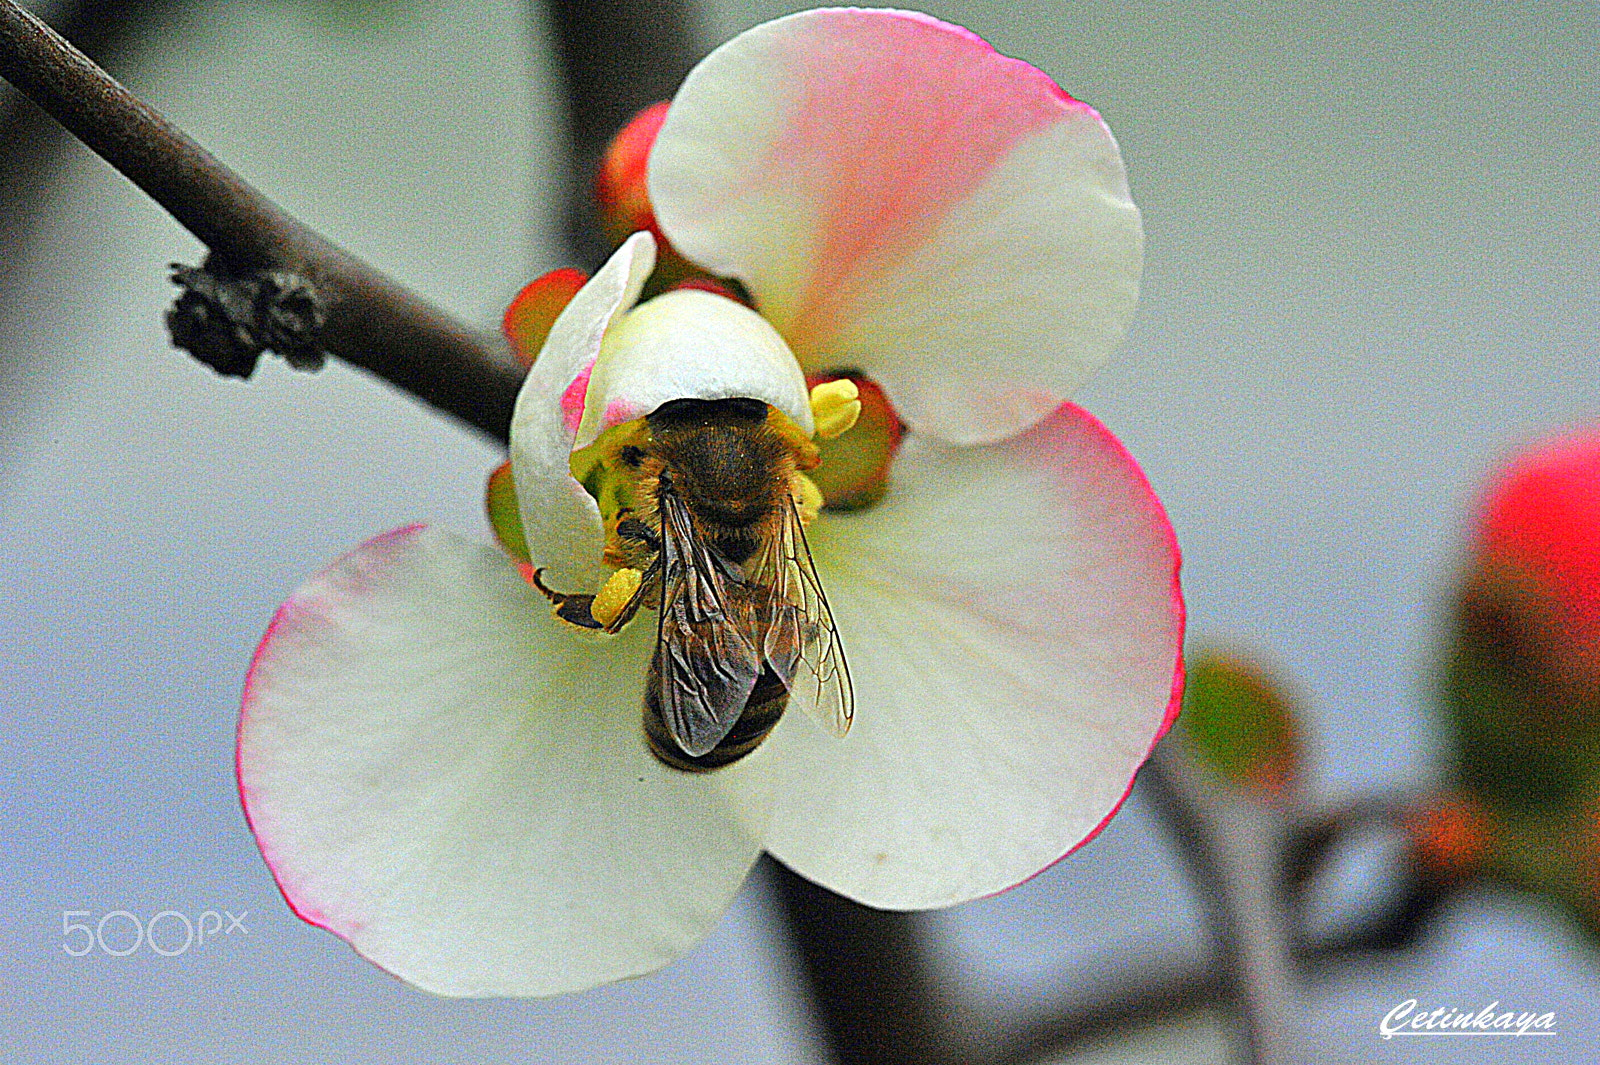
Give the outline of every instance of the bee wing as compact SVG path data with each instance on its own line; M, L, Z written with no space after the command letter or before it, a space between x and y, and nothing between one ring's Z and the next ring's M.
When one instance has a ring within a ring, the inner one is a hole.
M738 580L696 534L684 502L674 495L663 493L660 499L661 527L661 600L653 674L656 684L653 692L663 721L672 738L686 754L697 757L713 750L739 720L763 667L761 656L747 632L747 612L740 610L737 595L729 582Z
M806 709L832 734L843 737L852 724L854 709L853 688L843 647L807 543L797 508L791 498L779 536L770 544L761 565L761 580L770 588L771 600L767 613L769 619L763 642L764 656L776 673L790 682L791 693L801 691Z

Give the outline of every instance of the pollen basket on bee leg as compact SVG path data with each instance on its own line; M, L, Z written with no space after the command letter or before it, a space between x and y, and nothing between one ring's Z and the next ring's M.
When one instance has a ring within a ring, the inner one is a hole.
M636 596L642 583L643 572L637 568L625 567L616 571L595 597L590 609L592 617L603 626L610 627Z

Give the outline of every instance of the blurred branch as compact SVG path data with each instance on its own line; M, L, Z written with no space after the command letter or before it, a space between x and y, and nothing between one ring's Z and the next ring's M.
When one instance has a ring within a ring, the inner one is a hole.
M48 197L64 167L71 140L59 123L6 83L0 82L0 160L0 269L0 319L29 313L20 303L22 273ZM172 6L167 0L79 0L56 4L57 17L88 54L103 65L114 68L147 31L155 10ZM17 424L19 414L49 381L59 376L65 356L56 350L33 353L32 359L0 358L0 466L9 443L7 427Z
M924 951L927 943L917 914L875 910L850 901L795 874L768 857L762 861L786 922L820 1020L838 1065L945 1065L959 1060L954 1053L954 1036L941 1009L939 987Z
M1071 998L1023 1018L976 1012L940 979L917 915L881 912L850 902L805 881L770 859L763 861L835 1057L842 1065L913 1062L976 1065L1036 1065L1141 1027L1178 1022L1205 1008L1240 1006L1247 1009L1254 1060L1297 1061L1290 1023L1271 1020L1293 1011L1295 985L1357 963L1415 946L1451 888L1422 875L1404 858L1386 874L1392 882L1391 905L1333 936L1310 938L1300 929L1301 894L1344 843L1375 828L1395 830L1417 797L1406 792L1366 797L1327 810L1303 811L1293 804L1264 822L1219 793L1196 765L1164 744L1140 775L1139 789L1177 832L1185 854L1200 867L1223 965L1179 955L1145 960L1088 982L1074 971L1059 974ZM1241 814L1246 842L1219 848L1217 841L1241 835ZM1263 1039L1259 1031L1263 1022L1280 1025ZM1240 972L1253 984L1240 991Z
M636 112L654 103L671 98L703 50L694 13L699 6L689 0L547 0L558 65L564 82L573 159L572 182L567 192L567 239L577 261L592 270L606 254L591 193L600 158L609 141Z
M1149 795L1176 838L1202 890L1223 970L1224 983L1238 998L1253 1062L1265 1064L1296 1061L1292 1029L1293 995L1290 973L1291 963L1280 888L1282 823L1269 812L1227 794L1203 776L1203 771L1172 738L1160 744L1141 772Z
M1274 967L1279 991L1292 995L1294 983L1326 976L1340 968L1414 947L1457 886L1428 876L1405 854L1388 872L1390 904L1333 936L1311 938L1301 927L1304 891L1342 844L1374 829L1399 832L1418 795L1398 792L1363 797L1326 810L1302 811L1292 801L1278 818L1244 830L1255 843L1227 850L1219 862L1213 836L1237 834L1240 810L1217 793L1195 764L1165 742L1140 774L1139 787L1175 831L1219 912L1209 915L1218 931L1221 951L1234 967L1249 964L1247 941L1228 930L1238 927L1254 938L1258 957ZM1138 1027L1158 1024L1201 1009L1237 1001L1236 969L1182 958L1168 958L1130 967L1090 988L1074 987L1073 1004L1038 1017L1006 1036L997 1055L977 1058L988 1065L1029 1065ZM1223 878L1240 880L1271 910L1222 905ZM1276 992L1257 985L1253 992L1257 1001ZM1264 916L1270 920L1252 930L1248 925Z
M1447 881L1411 856L1391 871L1391 905L1371 915L1368 919L1328 938L1312 938L1305 930L1303 916L1305 889L1342 842L1375 830L1406 840L1406 820L1419 804L1419 794L1397 791L1360 797L1333 808L1296 819L1286 837L1283 858L1284 882L1289 890L1289 916L1294 935L1290 945L1300 973L1312 978L1362 956L1405 949L1417 943L1458 884Z
M34 212L29 210L29 201L43 194L49 185L66 140L61 126L19 94L5 93L6 108L0 119L0 142L8 149L0 155L0 202L8 206L0 215L0 248L10 253L0 260L0 270L10 265ZM82 50L104 66L111 67L129 44L143 32L150 0L85 0L64 5L60 16L66 35L77 41Z
M326 240L279 208L13 0L0 0L0 74L154 199L212 251L206 266L221 280L288 275L310 287L298 290L313 293L319 310L315 341L322 349L372 373L499 440L505 440L521 372L505 351Z

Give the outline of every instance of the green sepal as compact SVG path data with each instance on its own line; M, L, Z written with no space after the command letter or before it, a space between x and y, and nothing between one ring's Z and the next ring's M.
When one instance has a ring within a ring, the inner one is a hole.
M527 563L530 559L521 520L520 510L509 460L495 469L489 477L485 495L486 514L495 538L503 550L516 561Z

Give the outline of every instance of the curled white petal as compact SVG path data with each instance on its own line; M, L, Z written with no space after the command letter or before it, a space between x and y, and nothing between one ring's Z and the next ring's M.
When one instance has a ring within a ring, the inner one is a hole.
M567 590L597 589L610 573L601 561L605 537L597 503L572 476L569 459L582 421L591 378L607 333L637 299L654 265L655 244L648 232L632 235L561 312L519 393L510 430L510 456L525 536L533 564L547 568L552 585Z
M783 338L757 313L723 296L696 290L668 292L632 309L606 334L601 356L590 380L587 405L575 446L587 446L606 428L647 415L665 402L677 399L718 399L743 397L761 400L788 414L809 435L812 431L812 418L804 375Z

